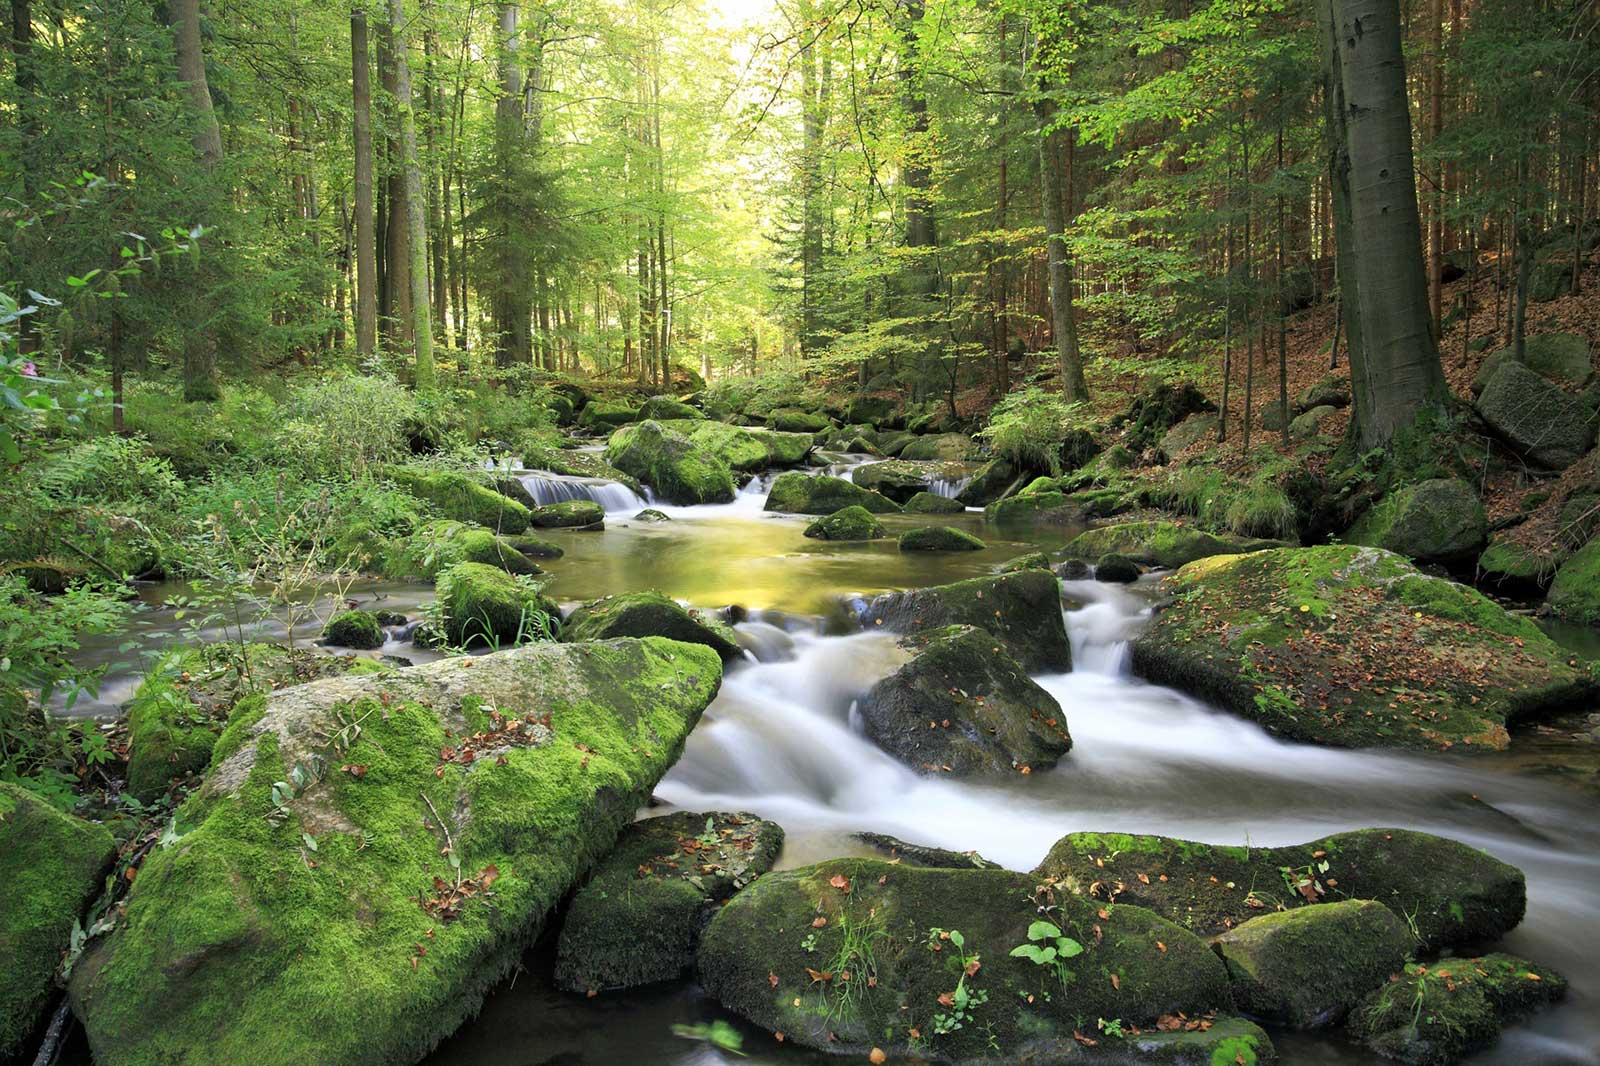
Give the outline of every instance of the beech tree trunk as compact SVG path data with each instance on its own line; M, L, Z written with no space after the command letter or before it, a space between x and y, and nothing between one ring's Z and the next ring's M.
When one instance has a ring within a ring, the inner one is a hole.
M1353 430L1359 447L1367 449L1384 446L1426 409L1440 406L1447 391L1429 316L1427 285L1414 177L1410 116L1407 101L1398 0L1318 0L1322 26L1338 268L1349 353L1354 404Z
M1062 193L1064 181L1058 145L1062 135L1060 130L1053 130L1056 110L1054 102L1046 98L1036 104L1040 144L1041 196L1045 224L1052 330L1059 361L1063 395L1070 403L1087 399L1088 393L1083 371L1074 311L1072 266L1065 241L1065 225Z
M351 15L352 74L354 149L354 178L356 253L356 321L357 353L364 358L375 353L377 332L376 245L373 187L373 159L368 29L366 12L358 7Z
M412 338L414 343L414 385L419 390L431 389L435 381L424 201L413 100L412 81L407 53L404 0L390 0L390 24L396 87L395 105L400 124L400 162L404 184L407 269L409 284Z

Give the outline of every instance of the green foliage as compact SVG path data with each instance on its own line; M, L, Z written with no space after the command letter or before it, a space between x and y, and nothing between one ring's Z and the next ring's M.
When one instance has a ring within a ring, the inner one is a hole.
M381 464L400 460L407 452L406 425L418 416L418 407L411 394L390 377L339 374L301 388L292 395L283 412L284 419L273 440L270 461L280 469L298 469L312 476L336 473L360 475Z
M988 426L979 433L996 455L1007 459L1026 469L1048 470L1053 474L1061 473L1061 450L1072 430L1084 428L1089 413L1084 406L1067 403L1059 397L1033 385L1007 395L994 409Z

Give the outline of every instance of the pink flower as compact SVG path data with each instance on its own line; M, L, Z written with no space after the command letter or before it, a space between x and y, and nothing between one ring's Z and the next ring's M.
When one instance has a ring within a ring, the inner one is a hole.
M23 362L20 366L20 372L23 376L38 377L38 372L36 366L31 362Z

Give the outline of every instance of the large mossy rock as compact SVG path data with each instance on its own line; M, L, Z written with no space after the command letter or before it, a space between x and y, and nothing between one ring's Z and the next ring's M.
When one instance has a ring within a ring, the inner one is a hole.
M1297 395L1293 410L1303 414L1316 408L1325 406L1337 409L1348 406L1351 400L1350 381L1346 374L1330 374L1308 386Z
M116 854L115 841L106 829L58 811L36 795L7 782L0 782L0 881L5 896L0 903L0 1041L0 1062L24 1051L23 1043L40 1024L53 992L51 981L64 952L68 949L75 926L103 886L102 878Z
M601 455L575 448L552 447L542 439L530 438L521 442L519 446L521 460L526 469L574 477L584 477L617 482L637 493L641 487L636 479L608 463Z
M947 585L890 593L877 597L866 606L864 619L868 625L883 627L892 632L915 634L952 625L971 625L988 632L1030 672L1057 672L1071 669L1071 651L1063 620L1059 581L1048 571L1031 569L1015 573L976 578Z
M1212 944L1224 961L1233 985L1235 1002L1244 1014L1296 1028L1319 1028L1342 1020L1358 1002L1399 973L1416 945L1404 921L1383 904L1372 900L1347 899L1314 907L1300 907L1259 915L1216 937Z
M490 529L502 533L522 533L529 527L530 515L526 507L461 473L452 471L406 467L388 467L384 473L387 478L411 494L430 503L444 517Z
M926 551L940 552L977 551L986 549L988 545L981 539L962 530L946 526L923 526L904 531L898 538L899 549L903 552Z
M530 513L532 525L542 528L564 528L599 529L604 527L605 511L601 504L593 500L581 499L562 501L539 506Z
M1282 547L1284 542L1212 534L1194 527L1163 519L1110 524L1087 530L1073 539L1064 549L1065 557L1092 562L1108 554L1120 555L1137 562L1164 568L1176 568L1193 561L1217 555L1232 555Z
M895 512L899 510L898 504L883 495L860 487L847 480L826 475L808 475L797 471L781 474L773 483L763 508L768 511L817 515L830 515L843 508L857 506L876 514Z
M700 935L718 906L773 867L784 838L782 827L749 814L679 812L629 825L586 884L574 894L562 924L554 976L557 987L578 992L620 989L679 978L693 968Z
M1471 485L1461 479L1437 477L1391 491L1365 513L1345 535L1345 542L1382 548L1421 562L1453 563L1473 559L1483 548L1487 539L1487 522L1483 503Z
M981 450L976 442L966 435L958 433L941 433L917 438L906 445L899 453L899 458L906 460L964 461L981 459Z
M1594 374L1588 341L1582 335L1570 333L1547 333L1527 336L1524 342L1523 364L1552 382L1581 388L1589 382ZM1502 348L1485 357L1473 380L1472 391L1475 396L1481 394L1502 363L1516 360L1513 348Z
M1002 525L1047 524L1069 525L1081 522L1085 516L1072 497L1054 489L1040 489L1002 498L986 506L985 513L989 520Z
M730 502L736 493L730 468L714 455L699 447L686 437L666 429L652 420L618 429L608 441L605 454L607 461L651 487L659 497L673 504L686 505Z
M1555 614L1564 619L1589 625L1600 625L1600 538L1596 538L1565 560L1556 571L1549 590L1546 602Z
M985 631L971 626L958 626L906 640L916 649L912 659L863 695L856 705L864 732L878 746L918 772L963 776L1051 769L1072 746L1063 711L1051 695L1027 676L1026 670Z
M963 464L899 459L861 465L852 471L852 480L858 486L878 492L902 504L917 495L930 491L937 482L955 482L972 470L970 466Z
M704 413L691 405L663 396L655 396L645 401L639 408L637 417L641 420L667 421L672 420L701 420L705 418Z
M1509 745L1509 723L1592 698L1598 689L1592 671L1561 649L1528 618L1512 615L1474 589L1421 573L1400 556L1372 547L1328 546L1213 557L1186 565L1165 582L1172 599L1133 645L1133 670L1148 680L1180 689L1258 722L1274 733L1300 741L1350 747L1493 750Z
M801 465L814 449L815 441L811 434L780 432L771 430L739 427L716 421L670 421L661 424L667 431L680 434L737 473L756 473L775 467L791 467Z
M1550 585L1558 569L1572 554L1570 549L1559 543L1531 546L1504 533L1494 535L1476 562L1479 582L1503 589L1543 591Z
M767 416L767 424L771 429L782 432L814 434L825 431L832 425L826 416L816 413L791 408L775 410Z
M1202 440L1214 437L1218 430L1219 420L1218 415L1206 413L1196 413L1186 418L1166 432L1160 442L1161 449L1167 456L1175 456Z
M1105 906L1071 894L1043 895L1030 875L998 870L919 869L874 860L841 859L763 876L719 912L702 938L698 964L703 984L724 1006L800 1045L856 1055L881 1047L892 1059L910 1055L942 1062L1054 1062L1079 1053L1073 1031L1093 1033L1096 1018L1119 1019L1125 1027L1154 1028L1158 1020L1181 1013L1194 1018L1231 1005L1224 966L1204 943L1184 929L1136 906ZM1060 968L1013 954L1013 950L1066 939L1081 949Z
M1477 409L1487 424L1513 448L1536 464L1555 469L1565 468L1586 453L1594 435L1589 413L1580 402L1526 366L1513 360L1504 360L1493 372L1477 401Z
M851 424L865 423L874 426L882 426L893 416L898 402L894 398L874 396L855 397L848 401L844 409L844 422Z
M220 742L212 775L175 815L176 844L151 850L128 897L125 918L78 963L71 985L72 1000L101 1066L345 1064L379 1066L416 1061L478 1009L485 995L516 965L560 900L608 850L673 761L721 680L720 661L706 648L653 638L578 645L544 644L475 659L451 658L376 679L332 679L275 692L241 708Z
M963 489L957 494L956 499L965 506L986 506L1003 496L1023 474L1015 464L1004 458L995 458L986 463L976 471Z
M1278 1055L1266 1032L1254 1023L1242 1018L1223 1016L1214 1018L1192 1019L1169 1018L1167 1027L1163 1028L1159 1019L1156 1028L1127 1035L1126 1042L1108 1050L1113 1054L1121 1048L1130 1048L1137 1055L1131 1060L1142 1066L1270 1066L1278 1061Z
M886 536L886 530L870 511L860 505L851 505L810 523L803 532L806 537L815 539L849 541L878 539Z
M1518 925L1526 909L1525 878L1519 870L1465 844L1439 836L1402 829L1367 829L1340 833L1302 844L1271 848L1214 845L1161 836L1087 832L1069 834L1057 842L1034 873L1058 882L1071 891L1149 908L1205 937L1220 934L1264 913L1350 899L1370 899L1382 903L1415 930L1419 948L1428 951L1494 941Z
M1413 1066L1445 1066L1494 1043L1506 1025L1564 998L1568 982L1557 972L1505 954L1484 956L1447 958L1428 965L1408 964L1399 979L1372 993L1352 1015L1349 1024L1350 1035L1380 1055Z
M364 610L349 610L337 614L328 621L322 633L323 640L328 644L360 650L371 650L382 646L386 638L383 627L372 613Z
M454 521L429 523L411 535L393 555L384 572L390 576L435 579L443 570L462 562L473 562L495 567L513 574L536 575L543 572L534 559L561 557L563 548L531 534L503 536L485 528Z
M561 624L559 606L543 596L536 588L497 568L478 563L464 562L451 567L440 574L436 585L437 597L441 610L442 637L453 646L487 645L495 647L545 638Z
M640 409L625 404L598 400L593 400L583 407L579 417L579 424L590 430L604 432L638 420L640 416Z
M965 511L965 506L956 498L938 495L929 491L919 491L906 500L903 506L904 512L908 514L940 514L961 513Z
M658 591L650 590L606 597L586 603L574 609L563 626L560 640L572 643L624 637L660 636L687 643L699 644L712 648L725 660L742 656L742 650L729 626L682 605Z

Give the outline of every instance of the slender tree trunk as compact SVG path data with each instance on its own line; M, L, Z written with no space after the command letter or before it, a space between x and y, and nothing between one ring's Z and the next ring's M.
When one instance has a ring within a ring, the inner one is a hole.
M400 122L401 162L405 188L407 245L413 342L415 346L414 383L418 390L431 390L435 383L435 375L427 261L427 248L421 168L419 159L411 76L405 33L404 0L390 0L390 20L396 83L396 108Z
M1279 397L1282 443L1286 447L1290 444L1287 375L1287 308L1285 302L1284 274L1286 266L1285 241L1285 207L1283 194L1279 192L1276 197L1276 252L1275 275L1277 314L1277 330ZM1280 96L1276 143L1277 173L1275 177L1275 185L1283 180L1284 156L1284 135Z
M1444 213L1444 180L1442 159L1436 159L1431 170L1432 183L1428 230L1428 259L1429 311L1435 337L1439 336L1442 325L1442 292ZM1429 67L1429 143L1437 156L1443 125L1443 50L1444 0L1429 0L1430 44L1432 52Z
M199 163L208 167L220 162L223 156L221 137L207 81L200 28L199 0L167 0L166 21L173 32L178 76L187 87L192 113L193 131L191 141Z
M351 15L353 119L354 137L354 181L356 248L356 319L357 353L365 360L375 352L377 325L376 248L373 191L373 158L368 30L366 11L358 8Z
M1070 403L1088 399L1075 320L1072 266L1065 240L1065 227L1062 194L1063 177L1057 141L1062 137L1062 131L1054 129L1056 110L1054 102L1044 96L1036 105L1040 148L1041 190L1047 247L1052 330L1058 357L1063 394Z
M385 248L383 326L392 348L397 351L411 350L413 323L409 213L405 159L400 133L402 122L398 100L399 92L398 63L403 46L396 33L391 9L390 18L380 23L378 62L380 79L384 92L382 110L388 135L385 154L384 241Z

